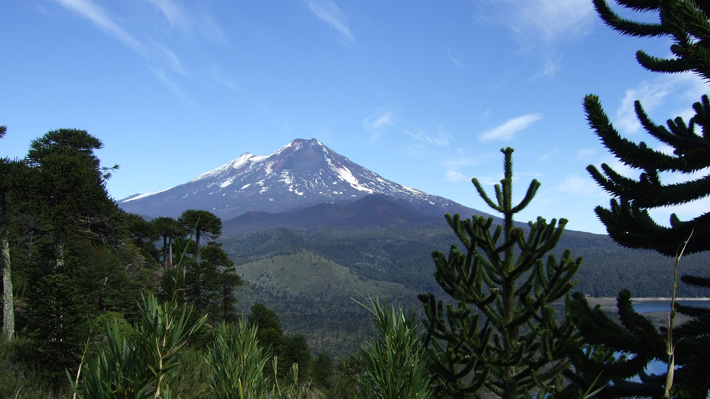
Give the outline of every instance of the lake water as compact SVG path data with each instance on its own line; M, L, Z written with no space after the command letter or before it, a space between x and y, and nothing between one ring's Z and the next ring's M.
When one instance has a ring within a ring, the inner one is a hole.
M662 312L670 311L670 300L657 300L633 300L634 309L639 313ZM710 299L681 299L676 301L676 303L688 306L710 307Z

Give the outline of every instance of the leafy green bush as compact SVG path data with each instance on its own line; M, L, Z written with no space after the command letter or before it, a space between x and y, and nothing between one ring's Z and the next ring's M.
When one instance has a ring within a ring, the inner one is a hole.
M431 377L429 373L424 349L419 342L416 319L412 316L405 316L403 310L392 308L386 309L388 305L381 305L378 300L371 300L368 308L374 316L370 321L377 336L375 340L367 343L360 351L359 358L363 371L360 381L374 398L391 399L426 399L432 397L432 392L429 386Z
M271 382L264 372L265 367L269 361L271 355L258 345L257 334L257 327L248 325L240 322L237 328L227 324L221 324L217 329L217 335L215 341L208 349L207 362L211 370L210 385L215 398L226 399L261 398L268 395L272 388Z
M185 346L189 338L203 326L206 317L204 316L195 322L190 321L190 311L183 309L180 313L175 299L160 306L154 295L144 298L140 311L140 320L134 327L135 333L129 341L123 336L118 322L114 320L107 325L105 349L101 350L82 365L76 378L72 383L72 387L77 397L90 399L113 398L172 398L170 384L176 375L180 350Z

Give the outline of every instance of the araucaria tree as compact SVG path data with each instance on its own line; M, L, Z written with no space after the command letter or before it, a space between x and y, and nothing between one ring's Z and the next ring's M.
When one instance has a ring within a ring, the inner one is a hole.
M481 388L504 398L521 398L548 393L555 395L574 388L573 384L563 384L563 375L571 370L564 349L576 332L561 314L555 312L553 306L568 293L575 283L571 280L580 265L581 258L573 259L568 249L559 260L550 252L560 240L567 220L546 222L542 217L523 228L514 224L514 215L529 205L540 185L536 180L531 181L525 196L519 204L513 205L513 179L512 148L501 149L504 154L504 177L495 188L495 203L485 192L478 180L474 178L473 182L479 194L491 208L503 215L503 224L496 225L492 217L475 216L462 221L458 215L446 215L448 222L463 246L461 251L453 244L447 257L442 251L432 253L436 267L435 278L452 300L438 302L432 294L420 295L426 314L425 324L428 343L433 359L433 371L439 388L456 397L477 397Z
M66 244L70 234L74 234L101 244L116 238L119 213L115 203L109 196L106 189L106 180L110 175L101 165L93 151L103 148L102 141L84 131L73 129L61 129L48 132L42 137L33 141L27 156L28 164L37 172L31 189L37 202L36 207L42 213L51 226L54 238L55 256L54 268L59 272L64 271L66 256Z
M622 163L637 172L637 177L626 176L603 163L600 169L589 165L588 170L597 183L612 196L610 208L597 207L596 212L612 239L624 247L654 250L665 256L676 257L676 266L682 249L687 254L710 250L710 211L688 220L682 220L673 213L667 225L658 223L649 215L649 210L691 203L710 195L710 102L706 94L693 105L694 114L688 121L680 117L666 121L665 126L654 123L638 101L634 102L637 119L653 141L649 144L632 142L622 137L608 119L597 96L589 95L583 101L588 120L604 146ZM633 355L601 363L582 362L577 367L600 370L602 380L614 382L600 393L600 397L682 397L705 398L710 390L710 315L710 309L677 305L670 315L671 322L677 311L688 316L688 321L675 328L659 329L632 309L630 291L623 291L618 298L619 315L623 326L612 322L598 309L590 309L583 297L576 296L571 313L588 342L601 343L614 351ZM620 18L604 0L593 0L597 11L606 24L625 35L640 37L667 37L671 39L671 59L658 58L641 51L636 53L639 64L650 71L670 73L696 73L707 83L710 79L710 4L706 2L683 0L638 1L634 0L615 0L619 5L630 10L659 13L659 23L638 22ZM647 375L646 365L653 360L667 361L671 374ZM710 278L683 276L683 282L710 289ZM630 376L639 376L639 382L626 381Z

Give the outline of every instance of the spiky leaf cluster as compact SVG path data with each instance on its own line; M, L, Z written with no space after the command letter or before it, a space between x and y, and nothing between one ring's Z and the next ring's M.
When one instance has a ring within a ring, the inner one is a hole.
M621 163L639 172L638 178L626 177L605 164L599 169L589 165L588 170L597 183L613 197L610 208L597 207L596 211L611 237L620 245L630 248L652 249L666 256L676 256L676 270L682 253L694 253L710 250L710 213L705 213L684 222L673 214L667 227L658 223L649 215L649 210L686 204L704 199L710 195L710 128L710 102L707 95L693 105L694 115L687 121L680 117L669 120L663 125L654 123L637 100L635 104L636 117L646 132L671 151L656 150L643 142L635 143L622 137L611 124L596 95L588 95L584 102L588 120L604 145ZM599 397L706 397L710 389L710 374L706 364L710 354L707 350L710 337L710 309L677 305L669 317L670 331L658 328L634 311L629 291L623 291L618 300L620 325L609 319L599 308L591 309L582 296L575 296L567 310L588 343L604 345L606 356L594 358L580 351L574 356L575 368L581 373L598 374L600 380L611 383L599 393ZM624 34L639 37L667 36L672 40L672 58L664 59L651 56L642 51L637 52L638 63L651 71L668 73L693 72L708 81L710 76L710 5L706 2L686 0L615 0L619 5L634 11L658 12L659 22L654 24L625 20L612 11L605 0L593 0L598 12L608 25ZM663 361L674 374L648 375L646 367L650 361ZM710 288L710 279L694 276L683 276L682 280L687 284ZM675 313L686 315L685 321L674 328L672 322ZM666 174L672 175L676 183L662 183ZM613 353L622 353L623 357L614 357ZM627 380L635 375L637 382Z
M708 49L710 37L710 25L707 20L710 13L710 5L703 1L683 0L616 0L616 3L631 11L644 12L654 12L659 14L659 22L655 23L638 22L624 18L610 8L606 0L593 0L596 10L606 24L622 34L637 37L657 37L664 36L669 37L674 41L670 48L673 58L663 58L650 55L643 50L639 50L636 54L638 63L652 72L681 72L692 71L698 73L706 80L710 80L710 53Z
M621 163L639 172L639 178L627 177L603 163L600 169L589 165L588 170L597 183L614 197L609 208L597 207L596 211L611 237L621 245L630 248L652 249L668 256L674 255L686 237L694 230L695 239L687 245L686 253L694 253L710 248L710 214L706 213L684 222L673 213L669 227L658 223L648 214L650 209L682 205L705 198L710 194L710 175L706 172L710 163L710 102L707 95L693 105L694 115L687 121L680 117L666 121L665 125L654 123L644 110L640 102L635 102L635 112L643 128L656 140L672 151L655 150L644 142L635 143L622 137L614 127L604 112L597 96L590 95L585 98L584 105L590 126L594 129L604 145ZM624 34L640 37L665 36L672 38L671 51L674 57L669 59L653 57L642 51L637 52L638 62L648 70L659 72L693 72L708 80L710 76L710 6L704 3L685 0L644 2L636 0L617 0L618 4L634 11L659 12L659 23L651 24L627 20L614 13L605 0L595 0L594 3L601 17L608 25ZM667 172L682 176L686 179L679 183L662 183L662 174Z

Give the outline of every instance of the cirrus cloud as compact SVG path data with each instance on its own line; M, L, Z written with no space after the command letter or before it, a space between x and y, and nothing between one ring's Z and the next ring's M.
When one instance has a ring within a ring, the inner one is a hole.
M479 140L484 141L510 141L519 132L526 129L542 118L542 115L538 113L533 113L524 115L511 119L492 129L484 132L479 135Z
M311 11L315 16L335 29L349 41L354 42L354 38L350 30L348 20L346 16L338 6L331 0L305 0L305 2Z

